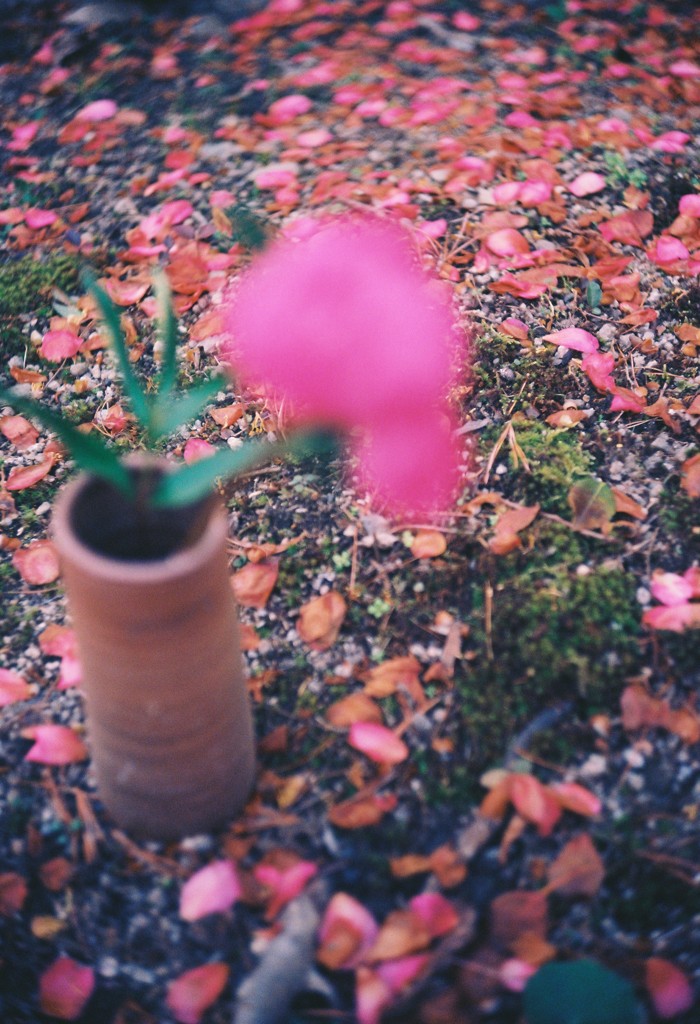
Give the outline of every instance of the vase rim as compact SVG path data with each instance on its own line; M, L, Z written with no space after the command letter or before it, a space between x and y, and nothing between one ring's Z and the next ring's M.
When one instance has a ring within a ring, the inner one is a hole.
M227 522L220 503L212 502L205 512L206 524L200 536L187 545L159 558L151 559L126 559L99 552L79 537L71 520L71 513L82 493L98 478L89 473L80 473L77 477L65 484L57 495L51 519L51 534L60 556L83 567L84 571L119 584L149 583L162 584L185 575L214 555L224 542L227 534Z

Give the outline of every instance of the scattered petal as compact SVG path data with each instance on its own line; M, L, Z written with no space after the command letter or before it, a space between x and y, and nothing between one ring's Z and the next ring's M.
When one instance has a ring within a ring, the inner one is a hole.
M213 862L192 875L184 885L181 892L179 911L181 917L188 921L194 921L209 914L226 912L237 900L242 892L234 864L228 859Z
M186 971L168 985L165 1003L178 1024L199 1024L205 1012L220 996L227 984L230 972L228 964L214 962Z
M25 756L25 760L50 765L64 765L82 761L88 758L88 751L84 744L73 729L66 726L54 724L45 724L25 728L22 732L22 736L35 741L32 747Z
M61 1020L73 1021L80 1017L95 988L95 976L92 968L81 964L66 956L61 956L41 974L39 981L39 999L41 1012Z
M652 957L645 962L645 981L656 1012L662 1019L669 1019L690 1009L694 1002L693 990L684 972L667 960L657 957Z
M367 721L354 723L351 727L348 738L348 743L371 759L382 764L396 764L405 760L409 754L408 747L393 731L382 725Z
M45 585L54 582L60 576L60 568L57 551L51 540L41 539L30 542L26 547L19 547L13 554L13 564L25 582L35 586Z
M0 668L0 708L4 707L16 702L28 699L31 695L31 689L22 676L15 672L4 668Z

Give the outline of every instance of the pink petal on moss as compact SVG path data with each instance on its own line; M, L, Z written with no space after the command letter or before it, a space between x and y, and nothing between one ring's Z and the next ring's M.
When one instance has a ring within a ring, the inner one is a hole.
M16 702L24 700L31 696L31 690L25 680L17 673L11 670L0 668L0 708Z
M522 190L523 182L507 182L494 186L492 193L492 198L495 203L499 204L508 205L517 201Z
M606 179L600 174L593 172L584 172L575 178L573 182L568 187L573 194L578 197L583 197L602 191L606 186Z
M424 892L411 899L409 906L423 921L431 935L434 938L444 935L453 930L459 922L459 915L451 902L439 892Z
M183 453L183 458L186 463L191 463L207 457L213 454L216 450L214 445L204 439L192 437L187 440Z
M43 358L54 362L58 362L66 358L71 358L79 351L83 340L72 331L62 329L46 332L43 336L40 351Z
M550 342L558 346L566 347L584 353L591 353L597 351L599 347L599 343L596 337L589 332L580 328L570 327L547 334L543 336L543 340Z
M652 576L650 587L651 594L656 600L669 607L684 604L690 600L693 595L693 585L685 576L670 572L655 571Z
M228 859L213 862L195 873L184 885L181 891L179 913L184 920L193 921L210 914L225 912L237 901L241 893L240 885L234 864Z
M690 1008L694 1002L693 991L684 972L673 964L662 958L654 957L647 960L645 966L645 981L656 1012L662 1019L668 1019L684 1012Z
M37 230L51 225L58 219L58 215L54 211L36 208L31 208L26 211L24 218L26 226L33 230Z
M75 120L87 122L99 122L111 119L116 115L118 108L115 101L108 99L101 99L89 103L80 110L75 116Z
M88 750L74 730L69 727L55 724L45 724L25 728L22 732L22 737L35 740L34 744L25 756L25 760L50 765L64 765L79 762L88 758Z
M688 628L700 626L700 604L684 603L668 607L663 604L647 610L642 615L642 623L650 628L681 632Z
M219 998L227 983L230 971L228 965L218 962L203 965L185 972L169 984L165 1001L175 1020L182 1024L198 1024L207 1009Z
M60 956L53 964L44 971L39 980L39 999L41 1011L48 1015L61 1020L71 1021L76 1020L81 1016L84 1008L93 993L95 985L95 975L91 967L80 964L67 956Z
M405 760L409 754L408 747L393 731L384 726L370 722L356 722L351 726L348 738L348 743L374 761L384 764L396 764Z

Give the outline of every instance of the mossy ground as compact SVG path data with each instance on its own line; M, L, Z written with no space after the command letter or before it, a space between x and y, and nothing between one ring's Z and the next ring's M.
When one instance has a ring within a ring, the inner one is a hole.
M28 255L0 263L0 352L5 360L15 355L22 355L30 342L22 324L29 317L48 317L51 312L51 293L55 287L68 294L78 286L79 262L74 255L60 251L55 251L38 258Z

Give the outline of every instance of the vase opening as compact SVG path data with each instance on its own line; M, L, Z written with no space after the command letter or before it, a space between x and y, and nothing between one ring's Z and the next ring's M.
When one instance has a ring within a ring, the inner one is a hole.
M71 513L71 525L80 541L96 553L114 559L126 561L153 561L160 560L185 549L199 540L205 530L212 499L208 496L197 502L177 507L158 508L132 500L107 481L91 476L77 495ZM133 467L131 471L137 486L162 474L162 469L150 467Z

